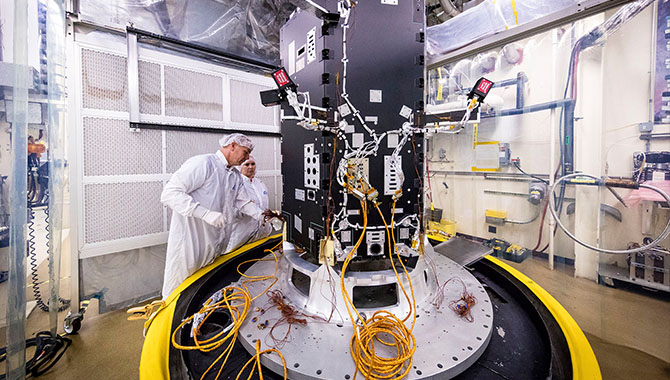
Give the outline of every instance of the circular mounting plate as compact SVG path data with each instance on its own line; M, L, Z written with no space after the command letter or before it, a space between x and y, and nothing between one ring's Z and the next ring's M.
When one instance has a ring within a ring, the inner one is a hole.
M432 303L434 295L423 300L417 299L417 319L413 332L417 347L413 358L412 367L406 378L411 379L426 378L440 374L440 378L452 378L476 362L486 348L491 337L493 317L491 302L482 285L465 269L451 260L433 252L428 253L432 264L426 275L413 278L428 281L428 276L437 275L439 285L456 276L461 279L470 293L478 300L471 310L474 322L468 322L449 308L449 301L460 299L463 289L459 281L450 281L444 288L444 299L439 309ZM290 325L278 323L282 316L277 307L273 307L268 295L264 294L254 301L249 314L239 331L239 338L244 347L253 355L256 341L260 339L262 350L270 347L279 348L286 361L289 379L353 379L355 366L350 353L350 343L354 330L351 323L338 309L330 322L307 318L307 325L296 323L290 326L290 331L284 343L277 345L270 335L271 330L275 337L281 339L286 335ZM245 274L249 276L260 276L273 273L275 269L275 260L256 262ZM283 374L282 362L278 355L272 354L261 357L262 364L276 373ZM274 288L279 288L285 296L296 293L289 278L280 278ZM270 285L271 280L250 282L246 285L252 295L258 294ZM330 298L329 290L316 290L312 283L310 297ZM284 300L299 310L303 310L304 299L296 302L289 297ZM375 272L358 272L356 277L367 275L374 284ZM334 275L336 293L340 292L339 275ZM278 277L290 276L291 271L278 271ZM328 316L331 311L329 307L320 314ZM368 316L375 310L363 309ZM399 295L400 303L406 303L403 296ZM258 327L267 321L267 327ZM409 328L411 319L406 322ZM388 356L394 355L389 351Z

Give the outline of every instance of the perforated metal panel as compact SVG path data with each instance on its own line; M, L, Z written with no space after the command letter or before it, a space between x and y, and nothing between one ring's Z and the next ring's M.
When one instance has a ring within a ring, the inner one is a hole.
M179 168L184 161L191 157L199 154L212 153L219 149L219 139L227 135L225 134L191 132L171 131L167 131L166 139L167 153L167 172L172 173ZM258 170L280 170L279 157L280 152L278 147L279 139L275 137L249 136L255 145L252 155L256 158Z
M281 195L277 193L281 190L281 186L277 186L277 181L281 178L278 176L257 176L256 178L260 180L264 183L268 190L268 194L269 206L267 206L271 209L280 209L281 203Z
M116 111L127 111L128 107L127 80L127 75L126 58L122 56L88 49L82 49L82 103L83 108L87 108Z
M233 79L230 79L230 90L232 95L230 98L231 121L236 122L252 124L258 124L271 126L275 125L275 114L277 111L276 107L264 107L260 101L260 92L272 88L264 86Z
M81 141L83 184L81 204L84 244L131 239L141 248L143 236L164 232L164 214L168 219L168 231L172 212L160 204L160 195L165 179L151 181L139 176L140 184L132 176L171 174L186 160L195 155L215 152L219 147L218 140L226 134L191 132L147 130L132 132L122 112L128 112L127 62L123 54L110 53L83 46L81 50L82 89L81 118L78 124ZM151 61L139 60L139 86L140 114L153 116L149 120L171 124L184 122L174 118L186 118L196 120L211 120L208 127L247 129L246 124L275 126L275 110L261 107L257 94L268 87L232 79L229 93L224 93L224 83L227 73L206 73L199 71L198 63L194 61L194 70L173 67L169 61L158 62L154 56ZM277 174L280 165L279 138L252 136L256 148L254 153L264 181L268 187L270 207L280 208L281 176ZM224 107L231 107L231 120L224 114ZM107 117L106 111L115 111L114 118Z
M165 112L167 116L183 117L188 118L214 120L223 120L223 81L222 77L167 66L164 67L165 86Z
M192 132L171 131L166 131L166 154L167 158L166 173L173 173L189 158L200 154L213 153L220 148L218 142L221 137L226 136L223 134Z
M84 176L112 175L147 174L158 174L162 173L161 131L153 130L141 130L135 133L129 128L128 121L109 119L86 117L83 119L84 153Z
M143 61L139 61L138 73L139 79L139 97L140 113L146 114L159 115L161 114L161 83L160 66L159 64Z
M160 195L162 188L162 182L138 182L133 183L93 184L86 185L84 189L85 235L85 243L92 243L120 239L162 232L163 228L163 208L160 202Z
M280 170L279 157L280 152L279 145L279 138L275 137L270 137L252 136L251 139L255 145L252 155L255 159L257 164L257 170Z

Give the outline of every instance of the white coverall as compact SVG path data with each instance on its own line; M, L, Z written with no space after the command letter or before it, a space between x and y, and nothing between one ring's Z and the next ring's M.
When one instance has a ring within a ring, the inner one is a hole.
M251 202L243 185L243 177L237 169L228 166L228 162L220 150L215 153L196 156L189 159L173 174L161 193L161 202L173 210L167 246L166 260L162 295L164 300L191 274L210 263L219 255L225 252L237 214L242 213L261 221L262 210ZM222 213L226 221L224 228L217 228L207 223L202 219L208 210Z
M263 238L269 236L272 231L272 227L269 221L264 223L263 220L257 220L246 215L240 215L236 222L229 240L227 251L231 251L240 246L248 242L258 240ZM268 209L269 201L267 188L260 180L256 178L252 180L243 175L242 177L245 188L251 201L257 205L260 209L264 210Z

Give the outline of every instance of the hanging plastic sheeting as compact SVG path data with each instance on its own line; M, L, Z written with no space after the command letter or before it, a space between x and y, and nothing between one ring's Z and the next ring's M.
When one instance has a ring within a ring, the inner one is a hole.
M80 0L80 19L93 23L118 28L124 28L130 23L134 28L160 35L198 44L227 53L275 65L279 65L279 29L295 7L287 0L100 0Z
M63 228L69 227L63 225L64 205L67 178L66 167L67 154L65 148L67 136L66 129L66 121L65 96L66 92L65 77L66 52L65 47L65 7L64 0L49 0L46 5L46 36L47 74L48 120L47 127L49 154L49 198L48 202L49 220L48 232L49 240L49 326L52 334L56 334L58 325L58 311L62 301L60 297L60 287Z
M480 4L441 24L427 28L427 51L428 57L444 54L504 30L518 26L567 8L577 4L578 0L486 0Z
M80 298L84 299L99 298L99 313L117 310L159 296L162 285L165 262L166 244L158 245L105 255L86 258L80 260Z
M7 379L25 379L26 340L26 271L27 233L27 140L28 118L28 89L25 85L27 70L15 70L14 83L12 90L13 104L13 121L11 125L11 156L12 163L9 199L11 213L9 220L10 224L8 272L7 323L6 331L7 341L5 369ZM15 64L24 66L28 64L28 7L28 0L17 0L14 5L13 58Z

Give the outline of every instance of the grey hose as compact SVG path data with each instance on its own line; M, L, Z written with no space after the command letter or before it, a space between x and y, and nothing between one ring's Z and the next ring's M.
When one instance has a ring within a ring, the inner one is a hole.
M513 220L505 219L504 223L516 224L520 225L527 224L531 223L536 220L539 216L541 214L539 205L534 207L536 208L535 213L533 217L529 219L525 220Z
M556 214L555 207L554 192L556 187L561 183L567 179L578 177L586 177L600 182L600 178L595 176L581 173L573 173L559 178L552 186L549 193L550 206L549 209L559 228L569 237L577 243L587 248L598 252L612 254L627 254L640 252L648 250L658 245L670 235L670 219L662 233L654 240L650 243L637 248L622 250L613 250L596 247L583 242L580 240L567 230ZM652 190L658 193L670 204L670 196L662 190L654 186L643 184L639 184L640 187Z

